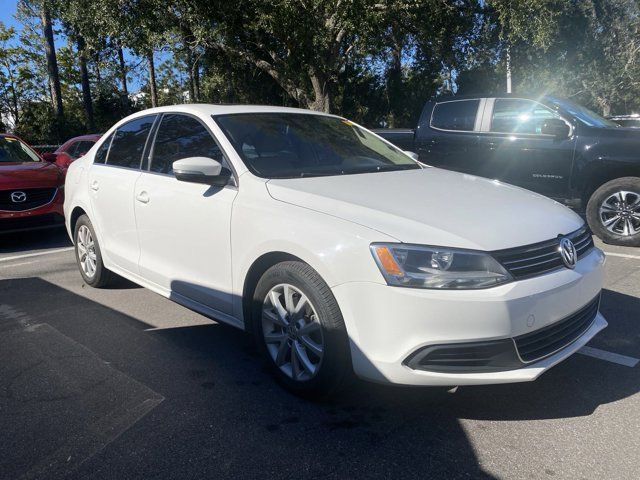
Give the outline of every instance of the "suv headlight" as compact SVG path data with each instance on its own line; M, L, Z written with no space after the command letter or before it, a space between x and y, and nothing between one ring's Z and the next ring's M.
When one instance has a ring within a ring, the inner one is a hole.
M435 289L477 289L493 287L511 281L512 277L500 263L487 253L442 247L436 247L400 244L372 244L370 248L379 267L388 284L394 286Z

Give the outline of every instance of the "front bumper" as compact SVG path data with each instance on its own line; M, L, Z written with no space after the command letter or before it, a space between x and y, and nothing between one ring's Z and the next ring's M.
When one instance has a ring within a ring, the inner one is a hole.
M485 290L443 291L392 287L375 283L356 282L339 285L332 289L341 308L350 339L353 367L356 374L366 379L378 382L411 385L463 385L516 382L533 380L548 369L577 351L608 324L599 312L590 324L576 340L539 360L511 370L474 372L470 373L440 372L411 368L406 360L425 347L438 345L475 342L488 342L522 336L546 327L570 316L595 299L602 288L604 255L599 249L595 248L581 259L574 270L566 269Z
M50 203L32 209L21 211L8 211L0 210L0 234L44 229L58 227L64 225L64 214L63 210L64 194L63 188L59 188Z

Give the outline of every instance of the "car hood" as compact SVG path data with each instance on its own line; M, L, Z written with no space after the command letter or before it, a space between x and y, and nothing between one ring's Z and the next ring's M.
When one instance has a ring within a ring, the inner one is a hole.
M20 188L30 188L59 186L63 181L62 172L57 166L47 162L40 162L8 163L2 162L0 165L0 190Z
M267 189L274 199L317 211L368 227L395 238L400 242L475 249L488 251L520 246L547 240L576 230L584 224L580 217L567 208L552 200L532 192L495 181L435 168L418 170L295 179L276 179L267 181Z

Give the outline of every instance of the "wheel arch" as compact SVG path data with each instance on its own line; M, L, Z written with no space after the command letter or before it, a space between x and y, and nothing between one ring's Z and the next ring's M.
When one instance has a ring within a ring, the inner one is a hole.
M310 265L306 261L292 254L282 251L273 251L264 254L257 258L250 266L244 279L242 291L242 314L244 321L245 331L252 332L253 330L251 310L252 310L253 293L256 286L261 277L268 269L277 264L286 261L298 261Z
M589 200L595 191L603 185L613 180L625 177L640 177L640 166L627 164L625 165L601 165L586 172L585 179L581 191L583 204L585 208Z
M72 211L70 217L69 223L71 238L72 236L72 241L74 241L73 236L75 231L75 227L78 220L82 215L87 215L87 213L82 207L78 206L76 206Z

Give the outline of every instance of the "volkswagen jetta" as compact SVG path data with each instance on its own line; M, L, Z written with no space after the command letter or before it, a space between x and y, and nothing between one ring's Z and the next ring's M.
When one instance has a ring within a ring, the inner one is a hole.
M108 284L114 272L211 318L252 332L277 378L290 390L315 396L333 391L350 371L370 381L408 385L461 385L530 381L577 350L607 325L599 310L604 258L581 218L562 205L532 192L482 178L423 166L388 142L344 118L303 110L275 107L190 105L158 108L134 114L118 123L83 157L69 166L64 207L68 232L74 242L80 273L86 283L97 288Z

